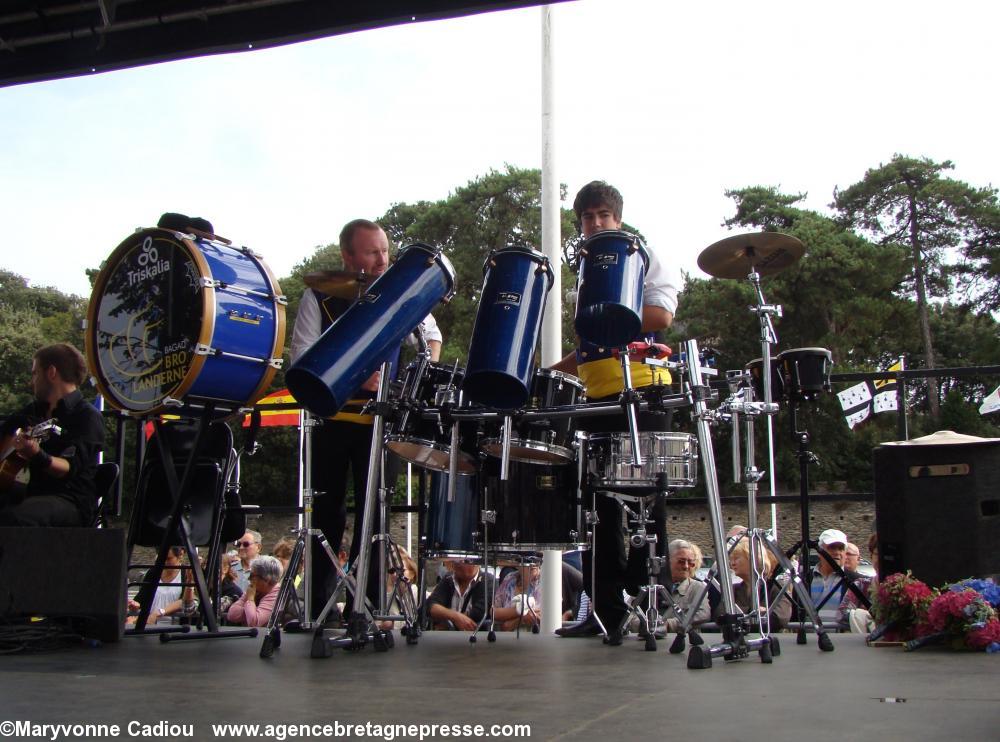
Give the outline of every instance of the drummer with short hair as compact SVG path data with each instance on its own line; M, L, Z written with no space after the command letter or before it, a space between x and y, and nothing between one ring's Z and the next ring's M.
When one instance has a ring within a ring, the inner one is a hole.
M346 525L347 476L351 472L355 496L355 534L361 534L374 417L362 413L363 405L377 394L380 372L376 371L337 415L315 428L312 435L312 488L318 495L314 500L313 525L322 530L330 545L336 552L340 547ZM340 234L339 243L345 271L375 277L382 275L389 266L389 241L381 226L366 219L355 219L345 225ZM294 325L291 346L292 364L353 304L354 299L328 294L308 287L303 294ZM318 615L335 587L336 572L317 542L312 552L316 556L313 566L314 611ZM433 316L429 314L421 324L432 362L439 359L442 335ZM350 564L354 562L360 551L359 539L355 536L350 547ZM388 360L394 376L398 367L399 351ZM377 585L377 570L373 570L370 585Z
M583 552L584 583L588 586L591 569L597 570L593 608L609 633L609 644L621 644L619 626L628 611L621 590L635 593L646 580L646 561L648 546L632 549L626 559L621 503L606 493L597 493L596 506L599 522L595 529L596 553ZM617 401L624 387L621 364L611 348L603 348L577 338L577 348L551 368L580 376L587 389L588 402ZM643 282L643 301L640 333L633 341L660 342L659 332L670 327L677 305L678 281L647 245L649 259ZM623 198L617 189L603 181L591 181L578 192L573 205L578 228L585 239L603 231L622 229ZM633 387L639 389L656 384L670 384L670 372L632 359L630 369ZM625 415L618 414L578 418L577 428L591 432L622 432L628 430ZM651 512L657 539L657 554L665 557L667 547L664 498L659 495ZM662 412L640 412L637 417L639 431L664 431L669 429L670 416ZM597 635L600 630L592 612L585 621L559 630L557 634L568 637ZM669 579L669 569L661 573L661 582Z

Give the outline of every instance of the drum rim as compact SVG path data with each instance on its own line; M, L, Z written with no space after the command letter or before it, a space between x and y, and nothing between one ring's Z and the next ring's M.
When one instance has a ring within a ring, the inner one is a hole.
M540 376L548 378L557 378L564 382L568 382L572 385L579 387L581 390L585 390L585 385L580 377L560 370L544 367L540 367L535 370L534 376Z
M698 441L697 435L675 431L637 431L639 437L648 436L655 438L670 439L680 439L685 438L689 440ZM613 432L596 432L587 434L589 441L600 440L627 439L631 437L629 431L615 431Z
M511 543L489 541L490 552L499 557L506 554L519 555L525 552L540 553L548 550L571 551L580 551L589 550L589 544L585 542L551 542Z
M802 357L824 357L832 363L832 351L826 348L818 347L805 347L803 348L795 348L786 350L779 353L774 358L779 361L785 358Z
M441 469L436 467L428 466L426 460L417 461L402 455L389 444L398 442L407 443L442 453L450 457L450 446L426 439L407 437L400 435L391 435L386 437L386 447L398 457L417 466L438 472L447 473L449 468ZM468 475L475 474L475 459L472 455L460 450L459 454L457 474ZM471 470L463 468L463 463L472 466Z
M188 254L203 278L211 278L211 272L201 252L195 248L191 235L157 227L138 229L122 241L111 254L97 277L87 310L87 330L85 334L85 353L90 371L102 396L116 409L135 416L157 415L175 410L163 402L166 396L153 406L140 410L127 407L113 393L103 374L103 369L97 361L96 333L98 324L96 315L100 301L103 297L112 268L119 268L121 256L136 245L136 240L150 234L158 234L172 237ZM202 287L202 319L200 332L196 342L208 346L215 332L215 288L211 285ZM192 362L185 376L171 391L178 399L183 400L188 391L200 375L207 359L205 355L193 354Z
M497 255L516 252L525 254L537 262L541 263L544 267L549 280L549 284L548 291L554 286L554 271L551 266L551 262L546 254L527 245L520 246L516 245L505 246L505 247L492 249L484 261L482 271L485 278L491 263Z
M281 359L284 351L287 327L286 322L286 309L285 302L281 301L285 296L276 277L270 268L261 257L244 248L242 252L251 260L262 274L272 295L275 315L274 339L270 359ZM257 387L245 403L246 406L255 405L266 393L270 388L277 370L275 366L269 363Z
M648 273L650 257L648 250L640 237L636 234L619 229L615 230L602 230L595 233L581 242L578 248L578 252L584 249L588 244L601 238L606 238L614 236L622 237L636 245L637 250L643 258L645 269Z
M439 550L427 548L422 550L422 554L425 558L434 559L449 559L482 560L484 556L478 552L470 552L459 550Z
M516 443L518 448L541 453L551 453L562 458L567 464L575 459L575 453L572 449L561 446L536 442L531 439L511 438L511 446L510 459L522 463L542 463L532 459L527 459L515 456L513 450ZM502 438L490 438L482 441L479 448L487 454L495 458L500 458L503 453L493 453L487 446L502 446ZM559 462L543 462L552 465L559 465ZM535 445L524 445L529 441ZM567 452L564 457L561 452Z
M400 248L393 262L397 262L406 252L412 249L418 249L432 255L435 262L439 262L448 280L449 288L445 295L441 300L441 303L448 303L454 296L457 290L456 279L456 272L450 260L444 253L443 248L433 246L427 243L419 242L414 242ZM378 279L366 288L365 295L373 288L378 281Z

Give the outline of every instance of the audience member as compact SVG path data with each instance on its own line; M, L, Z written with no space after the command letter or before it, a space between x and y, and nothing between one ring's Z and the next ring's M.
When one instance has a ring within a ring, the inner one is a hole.
M222 555L220 562L220 569L221 573L219 589L219 614L225 617L230 606L243 595L243 591L237 583L235 568L240 562L237 552L233 550Z
M674 539L668 545L670 584L668 589L675 604L686 615L694 609L694 616L688 628L694 628L710 619L712 610L705 594L707 585L694 577L695 570L701 566L703 556L701 550L695 543L680 539ZM663 615L665 625L662 630L657 630L657 638L662 638L666 632L679 632L682 625L682 619L669 603Z
M193 582L189 569L183 568L185 552L182 546L171 546L167 553L160 579L161 583L155 591L150 609L148 623L171 623L175 617L185 611L185 605L190 612L194 606L194 586L183 587L182 582ZM134 599L128 601L128 611L133 614L139 611L141 606ZM126 621L126 625L133 625L137 619L137 615L130 615Z
M792 611L792 604L787 591L781 593L782 587L771 578L777 562L768 551L760 544L756 554L758 570L761 612L764 611L765 596L769 607L771 632L779 631L788 625ZM737 542L730 553L730 566L735 576L742 581L733 586L735 604L746 614L751 614L753 610L753 602L751 588L751 573L752 569L749 538L744 537Z
M811 596L814 607L818 610L819 616L823 623L831 626L841 623L841 614L839 608L846 587L832 565L821 555L812 575ZM848 542L846 535L838 529L826 529L820 535L818 541L821 548L825 550L837 565L843 567L845 549Z
M436 628L450 628L467 631L473 631L486 614L487 606L487 592L491 597L496 591L496 579L491 575L482 571L478 565L456 560L450 564L451 572L438 583L427 601L429 615Z
M237 585L245 592L249 584L251 562L260 555L262 538L259 532L252 530L247 530L245 534L236 542L240 563L235 569Z
M397 547L403 570L402 579L390 568L386 583L386 590L390 600L388 607L388 613L394 615L405 615L399 599L401 591L406 590L412 595L414 607L419 604L419 591L416 583L417 577L417 564L403 547ZM389 630L402 625L402 621L393 622L388 620L381 623L381 629Z
M847 628L853 633L871 633L876 626L869 610L863 606L853 591L847 590L839 607L843 621L847 623ZM860 577L855 580L855 585L866 595L870 597L874 588L878 583L878 572L879 566L877 533L872 533L867 543L871 561L876 570L876 577Z
M274 556L259 556L250 563L249 583L245 593L228 609L227 618L230 623L252 627L261 627L266 625L273 611L278 594L277 586L280 580L282 568L280 563Z

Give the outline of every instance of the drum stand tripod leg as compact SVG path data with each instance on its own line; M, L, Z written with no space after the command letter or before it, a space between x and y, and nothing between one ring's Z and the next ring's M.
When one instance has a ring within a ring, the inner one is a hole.
M295 592L295 580L302 562L306 543L309 537L309 531L305 528L300 528L297 533L297 539L287 566L282 577L276 602L265 628L265 636L259 654L260 658L268 658L273 656L274 650L280 647L281 637L279 622L289 602L293 602L298 610L300 625L304 618L302 607L298 602Z
M639 623L639 635L644 638L646 651L656 651L656 631L661 622L659 611L659 598L662 594L669 602L673 602L666 588L658 582L659 575L663 568L665 559L655 554L656 534L647 534L646 524L650 523L647 503L645 498L640 498L638 514L625 507L631 525L630 544L633 548L646 547L650 553L647 559L648 584L640 587L637 595L626 602L628 609L619 626L619 633L624 634L633 617L637 618Z

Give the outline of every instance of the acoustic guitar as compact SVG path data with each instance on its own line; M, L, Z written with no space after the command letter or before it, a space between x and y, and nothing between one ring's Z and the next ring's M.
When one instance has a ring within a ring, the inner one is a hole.
M0 443L0 492L6 492L14 488L16 483L23 483L21 477L22 471L30 463L23 459L15 453L14 442L17 432L21 432L24 437L42 441L53 435L60 435L63 431L58 425L56 420L53 418L25 430L17 431L13 434L5 437Z

